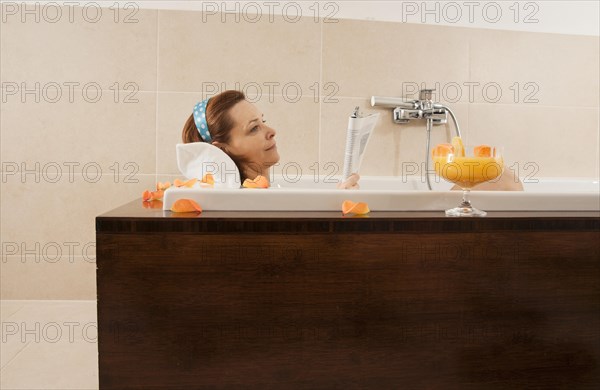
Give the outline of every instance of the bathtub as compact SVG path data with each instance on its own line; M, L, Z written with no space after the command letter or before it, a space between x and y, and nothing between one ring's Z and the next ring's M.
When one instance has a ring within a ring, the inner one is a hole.
M444 181L432 183L433 191L427 190L426 183L419 179L408 177L360 177L360 190L340 190L335 187L340 177L315 176L301 178L295 181L274 179L270 189L220 189L195 187L191 188L176 188L172 187L165 191L163 202L163 210L169 210L175 201L182 198L192 199L199 203L204 210L239 211L340 211L343 200L367 202L371 211L441 211L458 205L462 196L461 191L450 191L451 184ZM486 211L600 211L600 184L598 180L583 178L541 178L524 181L524 191L472 191L471 200L474 206Z

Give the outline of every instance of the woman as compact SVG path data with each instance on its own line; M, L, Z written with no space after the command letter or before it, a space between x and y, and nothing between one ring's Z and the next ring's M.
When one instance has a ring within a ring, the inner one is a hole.
M241 183L246 179L255 179L259 174L269 179L269 168L279 161L280 157L278 153L275 139L276 131L267 125L263 115L256 106L246 100L243 92L232 90L227 90L209 99L204 100L196 105L193 112L185 123L182 136L184 143L201 142L208 142L218 147L231 157L240 171ZM523 190L522 185L511 172L506 172L495 182L483 183L473 188L475 190ZM344 189L358 189L360 176L355 172L344 182L338 183L337 188ZM453 190L459 189L456 185Z
M269 179L269 168L280 160L275 139L276 131L267 125L263 115L256 106L246 100L244 95L241 91L228 90L199 103L194 107L194 111L187 120L184 126L182 137L184 143L201 142L208 142L218 147L231 157L239 169L242 183L245 179L255 179L259 174ZM359 174L352 174L347 181L338 184L338 188L345 189L358 189Z

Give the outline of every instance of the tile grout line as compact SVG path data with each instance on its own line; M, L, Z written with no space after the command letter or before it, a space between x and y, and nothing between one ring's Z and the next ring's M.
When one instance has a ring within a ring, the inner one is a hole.
M0 86L4 85L3 84L2 79L2 32L4 23L0 22ZM0 99L0 161L4 161L2 157L2 146L6 144L2 142L2 136L4 133L2 130L2 118L1 114L2 108L2 99ZM0 241L3 242L2 237L2 220L3 222L2 213L2 207L0 207ZM2 195L3 191L2 191L4 179L0 183L0 206L2 203ZM0 266L0 277L2 271ZM2 168L0 171L4 172ZM4 93L0 93L1 96ZM0 92L3 92L1 89ZM1 3L0 7L2 7Z
M321 145L322 133L323 129L322 128L322 106L323 104L321 94L323 86L323 26L323 22L320 22L320 52L319 81L319 94L318 92L319 100L319 117L318 146L317 161L321 162L321 149L322 143Z
M159 78L159 27L160 25L159 20L160 14L160 10L156 10L156 18L157 22L156 25L157 29L156 38L157 47L156 54L156 81L154 94L155 98L155 165L154 182L156 183L158 180L158 124L158 110L159 112L158 103L159 97L158 93L159 87L158 88Z
M467 52L468 74L468 78L469 82L472 82L472 66L471 43L471 39L470 35L467 41ZM471 102L466 103L467 116L466 114L467 123L466 134L467 136L463 139L465 139L464 143L468 143L468 135L470 134L469 127L470 117L471 113L470 112ZM462 131L461 133L461 137L463 135Z
M522 107L524 103L504 102L496 102L474 101L472 102L459 100L461 101L453 102L443 101L443 103L454 104L488 105L489 106L507 106ZM589 109L597 110L599 108L593 105L585 106L568 106L553 104L525 103L525 107L540 108L566 108ZM144 93L149 93L157 95L164 94L203 94L203 91L170 91L148 90L138 90L135 92ZM340 96L336 95L336 99L371 99L367 96ZM280 94L275 94L261 93L260 96L273 97L283 97L288 95ZM113 93L116 91L123 92L131 92L131 90L123 90L121 89L117 90L99 89L99 91ZM312 99L315 97L307 96L301 96L300 99ZM74 88L73 91L82 91L82 89ZM0 86L0 90L4 90L6 88ZM157 80L158 78L158 68L157 70Z

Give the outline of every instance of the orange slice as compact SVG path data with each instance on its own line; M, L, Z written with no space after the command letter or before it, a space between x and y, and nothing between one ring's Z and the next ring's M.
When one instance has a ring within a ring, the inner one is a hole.
M456 157L465 157L465 152L464 145L461 138L456 136L452 138L452 145L454 149L454 153Z
M358 203L348 200L347 200L343 202L342 207L342 212L344 215L350 213L359 215L366 214L370 212L370 210L367 204L367 203L362 202L358 202Z
M435 157L445 157L450 154L454 153L454 149L452 145L447 143L441 143L443 144L438 144L432 151L432 156Z
M202 210L201 206L191 199L179 199L171 206L171 211L176 212L202 212Z
M491 146L487 145L479 145L474 148L474 156L477 157L492 157L492 151Z
M246 179L244 181L242 185L243 187L248 188L267 188L269 187L269 183L266 177L259 175L254 180Z

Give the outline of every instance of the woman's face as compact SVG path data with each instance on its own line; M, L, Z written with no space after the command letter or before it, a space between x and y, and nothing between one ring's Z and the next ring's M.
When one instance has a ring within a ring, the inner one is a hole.
M229 114L233 119L235 124L230 133L230 140L226 147L227 153L240 157L248 161L251 169L258 172L262 172L279 161L280 157L277 150L276 143L274 137L277 132L266 124L262 113L252 104L244 100L239 102L230 109Z

